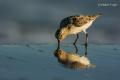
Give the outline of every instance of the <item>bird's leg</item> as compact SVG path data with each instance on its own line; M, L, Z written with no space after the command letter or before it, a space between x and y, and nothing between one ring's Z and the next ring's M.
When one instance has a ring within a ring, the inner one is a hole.
M87 56L87 46L85 46L85 56Z
M86 31L85 36L85 57L87 55L87 51L88 43L88 33Z
M85 36L85 44L84 44L86 48L88 45L88 33L86 31Z
M74 45L75 45L79 37L78 33L77 36L73 44Z
M75 49L75 53L78 53L78 49L75 43L74 45Z

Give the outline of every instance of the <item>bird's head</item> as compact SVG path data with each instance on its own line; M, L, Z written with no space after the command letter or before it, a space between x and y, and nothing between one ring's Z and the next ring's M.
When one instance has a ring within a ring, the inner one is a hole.
M68 34L68 33L67 29L63 28L64 29L58 29L55 34L55 36L59 41L63 41L66 37Z
M59 62L66 62L67 56L66 52L60 49L54 53L56 57L57 57Z

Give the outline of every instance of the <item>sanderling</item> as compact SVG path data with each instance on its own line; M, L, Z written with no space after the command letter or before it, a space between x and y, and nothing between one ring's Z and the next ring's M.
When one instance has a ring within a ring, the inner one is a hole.
M60 28L56 31L55 36L56 37L58 41L58 45L60 45L60 42L65 39L68 35L73 34L77 36L77 37L74 42L73 44L75 45L79 37L78 33L83 32L84 32L86 36L85 39L85 44L87 47L88 39L88 33L86 31L92 24L96 19L97 18L102 15L100 14L102 13L97 13L99 14L89 15L80 15L70 16L63 19L60 24Z

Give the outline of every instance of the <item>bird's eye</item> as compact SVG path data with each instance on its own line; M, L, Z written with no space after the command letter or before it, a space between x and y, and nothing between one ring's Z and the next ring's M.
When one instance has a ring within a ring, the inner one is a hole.
M70 25L69 27L68 25L68 29L71 29Z

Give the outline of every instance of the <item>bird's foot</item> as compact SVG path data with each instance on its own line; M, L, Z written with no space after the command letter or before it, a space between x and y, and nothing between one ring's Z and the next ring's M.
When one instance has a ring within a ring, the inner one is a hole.
M86 47L89 45L86 43L82 44Z
M85 52L85 56L87 57L87 52Z
M76 43L73 43L73 45L76 45Z
M75 42L72 44L76 46L76 42Z

